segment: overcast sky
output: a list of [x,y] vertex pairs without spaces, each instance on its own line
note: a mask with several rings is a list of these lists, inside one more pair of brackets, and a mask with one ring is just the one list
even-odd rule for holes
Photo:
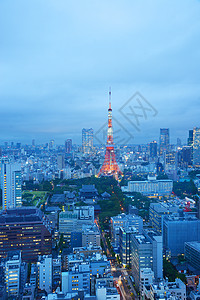
[[[88,128],[92,127],[96,133],[107,120],[108,96],[109,85],[112,87],[112,101],[113,115],[119,122],[125,133],[130,133],[131,138],[130,143],[145,143],[158,139],[160,127],[170,127],[171,142],[175,143],[178,136],[185,142],[188,134],[188,130],[200,124],[200,1],[194,0],[132,0],[128,1],[114,0],[82,0],[78,1],[56,0],[0,0],[0,142],[9,141],[28,143],[35,139],[36,143],[47,142],[51,139],[55,139],[56,143],[64,143],[65,139],[72,138],[75,143],[81,143],[81,131],[83,127]],[[146,99],[146,117],[140,113],[139,122],[139,131],[134,127],[132,114],[123,115],[120,109],[137,91]],[[128,108],[136,106],[133,102],[138,100],[133,98],[128,104]]]

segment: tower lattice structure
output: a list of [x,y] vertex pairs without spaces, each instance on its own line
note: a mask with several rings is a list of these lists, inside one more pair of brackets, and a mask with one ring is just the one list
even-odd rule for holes
[[119,175],[123,175],[117,163],[114,150],[113,134],[112,119],[111,97],[111,91],[109,91],[109,102],[108,117],[108,121],[107,140],[106,149],[105,158],[102,166],[97,176],[115,176],[113,177],[117,180],[119,179]]

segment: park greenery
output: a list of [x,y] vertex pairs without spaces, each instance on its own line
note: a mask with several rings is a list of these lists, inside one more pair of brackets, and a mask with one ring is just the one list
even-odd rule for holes
[[195,179],[197,174],[200,174],[200,170],[198,168],[197,170],[193,170],[189,172],[189,176],[191,179]]
[[174,182],[173,185],[173,192],[174,194],[182,199],[186,197],[186,196],[190,196],[194,195],[198,193],[198,190],[193,181],[194,180],[189,180],[191,181],[178,182]]
[[[150,204],[152,200],[149,198],[139,193],[128,193],[125,196],[122,191],[118,182],[112,177],[105,177],[97,178],[94,176],[80,179],[71,179],[65,180],[57,179],[50,182],[44,181],[39,184],[34,184],[33,181],[26,181],[23,187],[23,205],[36,205],[39,197],[44,197],[40,193],[56,194],[57,193],[64,193],[64,191],[74,191],[78,197],[78,192],[82,185],[95,185],[96,188],[99,194],[100,195],[105,192],[109,193],[111,197],[109,200],[104,200],[100,197],[97,204],[100,205],[101,211],[99,217],[99,221],[101,226],[103,230],[109,230],[110,218],[124,212],[128,212],[129,204],[136,206],[139,211],[139,215],[146,220],[148,220],[148,213]],[[76,204],[79,205],[86,205],[82,201]]]
[[176,278],[180,278],[182,281],[186,283],[186,277],[183,273],[179,273],[176,269],[174,265],[168,260],[164,259],[163,262],[163,276],[166,278],[168,278],[169,282],[174,282]]
[[40,205],[44,203],[48,196],[48,192],[46,191],[23,191],[22,196],[22,200],[23,206],[35,206],[40,207]]

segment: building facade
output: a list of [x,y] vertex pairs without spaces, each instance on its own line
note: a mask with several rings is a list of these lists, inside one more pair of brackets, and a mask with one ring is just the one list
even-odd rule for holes
[[73,232],[74,231],[82,231],[82,226],[85,225],[93,225],[94,223],[94,206],[83,206],[81,207],[77,207],[72,211],[61,212],[59,216],[59,231],[64,234]]
[[180,254],[184,254],[184,246],[185,242],[195,241],[199,241],[200,239],[200,220],[195,217],[192,216],[180,217],[176,215],[173,215],[169,216],[165,216],[163,219],[163,243],[164,251],[170,251],[172,256],[176,256]]
[[119,235],[119,231],[120,227],[124,228],[131,227],[135,227],[135,228],[138,233],[142,233],[143,227],[143,219],[139,216],[134,215],[130,214],[127,215],[123,213],[117,216],[111,217],[111,230],[112,242],[114,246],[115,247],[119,247],[119,239],[120,241]]
[[39,257],[39,261],[37,262],[38,274],[38,288],[41,290],[45,290],[48,294],[51,293],[52,289],[52,256],[50,255],[46,256],[46,255]]
[[28,262],[32,262],[37,261],[38,255],[50,254],[52,250],[52,237],[50,225],[47,219],[40,210],[34,207],[10,209],[5,212],[4,211],[0,213],[0,238],[1,242],[0,247],[0,258],[6,257],[6,256],[9,251],[17,250],[21,250],[22,261]]
[[160,154],[161,156],[164,152],[169,150],[169,128],[161,128],[160,131]]
[[16,299],[19,295],[20,285],[20,279],[21,259],[21,255],[20,251],[12,251],[8,253],[7,259],[5,265],[5,275],[6,281],[5,279],[6,285],[6,292],[9,298],[10,297],[16,297]]
[[171,180],[156,180],[156,177],[149,177],[149,180],[143,181],[129,181],[128,184],[128,192],[137,192],[141,193],[145,195],[163,196],[165,195],[167,196],[171,194],[172,192],[173,185],[173,181]]
[[200,128],[195,127],[193,130],[193,165],[197,167],[199,167],[200,165]]
[[131,267],[136,286],[139,290],[140,278],[141,270],[146,268],[150,268],[154,273],[155,279],[158,280],[162,279],[163,275],[163,261],[162,240],[162,236],[155,234],[157,233],[151,232],[144,232],[143,234],[139,235],[132,235],[131,240]]
[[157,143],[158,142],[154,141],[150,143],[150,157],[153,158],[157,157]]
[[124,227],[126,228],[120,227],[119,230],[119,252],[121,261],[124,266],[129,265],[130,267],[131,263],[131,237],[134,233],[135,235],[137,231],[135,227]]
[[190,242],[186,242],[185,244],[185,248],[184,250],[185,254],[185,258],[190,265],[194,268],[199,271],[200,269],[200,241],[194,241]]
[[22,186],[21,169],[21,165],[14,163],[6,162],[2,162],[1,165],[1,169],[2,175],[1,173],[2,181],[2,194],[3,206],[3,210],[6,210],[10,208],[20,207],[22,203]]
[[93,130],[92,128],[88,129],[84,129],[86,128],[82,129],[82,149],[83,153],[91,153],[93,150]]
[[157,233],[161,233],[162,231],[162,220],[165,215],[168,215],[173,213],[177,213],[179,208],[178,206],[165,203],[150,203],[149,214],[149,222],[150,224]]
[[65,151],[68,155],[69,154],[72,152],[72,139],[67,139],[65,142]]

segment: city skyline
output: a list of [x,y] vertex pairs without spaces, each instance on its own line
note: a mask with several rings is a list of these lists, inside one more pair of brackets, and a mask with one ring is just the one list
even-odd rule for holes
[[[12,6],[6,1],[1,1],[0,8],[1,42],[0,77],[1,81],[0,98],[0,120],[1,132],[0,141],[19,141],[26,143],[35,138],[40,144],[54,138],[60,145],[68,138],[73,138],[74,143],[81,143],[81,128],[93,128],[95,133],[104,124],[108,102],[107,94],[109,86],[112,86],[112,99],[113,115],[134,137],[131,143],[148,143],[159,138],[159,128],[170,128],[171,143],[175,143],[178,136],[184,142],[187,138],[189,129],[200,126],[198,113],[200,89],[198,84],[199,80],[199,23],[200,1],[176,1],[169,5],[169,1],[155,1],[154,5],[142,1],[138,3],[130,1],[126,4],[114,1],[108,2],[85,2],[67,3],[63,1],[41,1],[27,2],[22,0],[12,2]],[[142,122],[140,132],[135,131],[130,124],[122,117],[119,111],[126,101],[138,91],[158,112],[155,118],[148,118]]]

